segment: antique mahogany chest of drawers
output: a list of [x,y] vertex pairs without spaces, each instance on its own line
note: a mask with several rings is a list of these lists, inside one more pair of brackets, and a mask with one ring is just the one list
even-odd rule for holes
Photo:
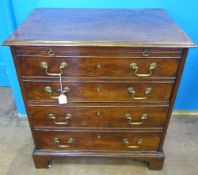
[[21,89],[23,96],[35,145],[33,156],[36,168],[46,168],[50,166],[50,161],[61,157],[76,156],[124,157],[146,161],[150,169],[161,169],[163,165],[164,155],[162,148],[182,72],[189,47],[196,47],[193,43],[176,24],[175,25],[163,9],[35,9],[23,24],[5,41],[4,45],[10,45],[15,64]]

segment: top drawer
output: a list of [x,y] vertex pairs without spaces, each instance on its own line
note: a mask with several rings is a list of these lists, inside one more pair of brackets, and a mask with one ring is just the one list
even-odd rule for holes
[[57,47],[53,48],[47,47],[17,47],[16,52],[22,73],[23,76],[36,76],[53,77],[57,77],[59,73],[62,73],[64,77],[132,77],[175,77],[177,72],[182,52],[182,49],[170,48],[151,48],[147,49],[141,48],[116,48],[112,47],[108,48],[102,47]]
[[28,47],[17,47],[16,51],[16,55],[19,56],[35,56],[56,57],[72,56],[76,56],[80,57],[83,56],[114,57],[143,57],[181,57],[182,51],[182,49],[176,48],[140,48],[120,47],[34,47],[36,46],[32,47],[26,46]]

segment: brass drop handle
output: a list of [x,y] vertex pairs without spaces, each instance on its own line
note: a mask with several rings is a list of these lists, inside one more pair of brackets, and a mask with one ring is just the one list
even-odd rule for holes
[[128,93],[131,94],[132,99],[137,100],[143,100],[148,98],[148,97],[152,92],[152,88],[149,87],[145,89],[144,94],[146,96],[141,97],[135,96],[135,92],[136,93],[133,87],[129,87],[128,89]]
[[144,74],[145,73],[138,73],[138,70],[139,68],[136,63],[131,63],[130,65],[130,69],[134,72],[136,76],[141,77],[147,77],[152,75],[154,71],[157,67],[157,63],[151,63],[149,66],[149,68],[148,73]]
[[53,120],[54,124],[59,125],[65,125],[69,124],[69,122],[72,117],[72,115],[71,114],[67,114],[65,117],[65,121],[57,121],[57,118],[55,114],[48,114],[48,118],[51,120]]
[[148,119],[148,114],[142,114],[140,121],[141,120],[140,122],[133,122],[133,118],[132,118],[131,114],[126,114],[125,113],[124,118],[129,121],[127,122],[131,125],[142,125],[144,122],[145,121]]
[[51,49],[48,51],[48,55],[51,56],[55,56],[56,54],[54,50],[55,49]]
[[63,70],[69,65],[65,62],[62,62],[59,67],[60,71],[59,73],[49,73],[48,70],[49,67],[47,62],[41,62],[40,64],[40,68],[46,71],[45,72],[45,73],[50,76],[58,76],[64,73],[63,72]]
[[[52,96],[53,91],[52,87],[48,86],[46,86],[45,85],[44,90],[50,97],[54,99],[58,99],[59,96]],[[63,90],[64,95],[65,94],[69,93],[70,89],[68,87],[64,87]]]
[[132,149],[136,149],[140,147],[139,145],[143,144],[144,142],[143,138],[138,139],[137,141],[137,145],[128,145],[130,144],[128,139],[126,138],[124,138],[123,141],[124,144],[127,145],[128,148]]
[[69,138],[63,141],[59,138],[54,138],[53,141],[58,147],[63,148],[67,148],[71,146],[74,142],[75,140],[73,138]]

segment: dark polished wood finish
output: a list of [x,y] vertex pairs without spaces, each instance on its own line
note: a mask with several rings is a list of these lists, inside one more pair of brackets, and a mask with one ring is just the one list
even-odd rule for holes
[[[47,127],[56,128],[54,127],[63,128],[88,128],[86,127],[93,128],[104,128],[104,129],[108,128],[112,129],[117,128],[146,128],[157,127],[162,128],[165,123],[168,110],[168,106],[156,106],[158,105],[152,106],[144,105],[134,106],[130,105],[126,106],[90,106],[84,105],[78,106],[74,105],[72,106],[52,106],[48,107],[44,106],[30,106],[29,111],[31,115],[31,119],[35,128]],[[64,118],[69,114],[71,114],[71,118],[67,123],[63,124],[59,123],[55,123],[52,119],[49,118],[49,114],[53,114],[57,117],[55,121],[59,122],[64,122],[68,121]],[[134,124],[125,117],[128,113],[132,118],[132,122],[141,122],[142,115],[146,114],[147,118],[142,124]]]
[[[165,155],[162,148],[182,73],[188,50],[195,45],[162,9],[36,9],[29,17],[4,44],[11,46],[13,56],[23,97],[25,104],[35,146],[33,157],[36,168],[48,168],[51,160],[70,156],[105,157],[120,157],[131,158],[147,162],[149,169],[156,170],[162,169]],[[69,87],[67,94],[68,104],[59,104],[55,97],[60,96],[60,85],[58,73],[62,73],[62,81],[63,87]],[[52,92],[46,91],[46,87],[51,88]]]
[[157,47],[194,47],[195,45],[171,19],[164,10],[160,9],[61,9],[36,9],[28,18],[5,43],[6,45],[21,46],[39,46],[93,46],[119,46],[142,47],[150,47],[148,46]]
[[[150,132],[149,134],[145,132],[128,132],[124,131],[120,132],[115,131],[113,132],[106,132],[98,130],[90,132],[91,131],[80,131],[71,130],[63,132],[57,131],[50,132],[42,131],[36,132],[36,136],[37,142],[36,147],[37,149],[52,150],[71,150],[75,151],[86,150],[90,150],[109,151],[107,150],[116,151],[157,151],[161,133],[156,133]],[[59,147],[59,145],[68,145],[66,140],[70,138],[74,138],[74,142],[69,145],[69,147]],[[136,148],[128,148],[128,145],[124,144],[123,140],[128,138],[129,142],[129,146],[133,145],[134,146],[139,146]],[[54,143],[54,138],[56,138],[60,139],[60,144],[58,143]],[[138,143],[137,145],[138,139],[143,139],[143,143],[138,145]]]
[[[137,83],[120,81],[118,82],[84,82],[66,82],[68,83],[63,82],[63,88],[67,86],[70,90],[67,95],[68,99],[68,102],[115,102],[113,101],[120,102],[144,101],[169,101],[170,96],[172,91],[173,84],[164,82],[160,83],[153,83],[149,82],[145,83],[139,82]],[[60,94],[60,86],[59,81],[52,82],[44,81],[42,82],[25,82],[24,84],[27,96],[27,100],[36,101],[40,100],[47,101],[58,101],[51,96],[56,97]],[[139,100],[133,99],[133,97],[128,91],[129,87],[133,87],[135,91],[134,97],[148,97],[145,99]],[[52,94],[46,93],[44,89],[47,85],[52,88]],[[146,96],[145,93],[146,88],[152,88],[152,93]]]
[[[146,73],[148,72],[149,66],[150,64],[155,63],[157,64],[157,68],[153,73],[151,77],[162,77],[175,78],[178,68],[181,57],[171,57],[169,54],[168,57],[158,56],[160,57],[150,57],[142,58],[130,56],[118,58],[114,57],[104,57],[94,56],[86,57],[80,56],[64,57],[59,57],[25,56],[18,56],[21,63],[22,76],[42,77],[49,77],[45,72],[45,70],[40,69],[40,62],[47,62],[49,66],[49,72],[53,73],[54,72],[59,72],[59,65],[63,62],[67,62],[68,66],[63,72],[63,77],[119,77],[121,78],[126,77],[135,78],[136,76],[130,68],[130,64],[135,63],[139,66],[139,72]],[[56,60],[56,64],[54,64],[54,60]],[[164,65],[170,65],[168,67]],[[113,71],[109,71],[110,68]],[[77,64],[82,63],[84,64]]]

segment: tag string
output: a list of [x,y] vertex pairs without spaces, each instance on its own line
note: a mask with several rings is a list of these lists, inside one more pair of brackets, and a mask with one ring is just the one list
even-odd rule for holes
[[61,74],[59,74],[59,80],[61,93],[62,95],[63,93],[62,80]]

